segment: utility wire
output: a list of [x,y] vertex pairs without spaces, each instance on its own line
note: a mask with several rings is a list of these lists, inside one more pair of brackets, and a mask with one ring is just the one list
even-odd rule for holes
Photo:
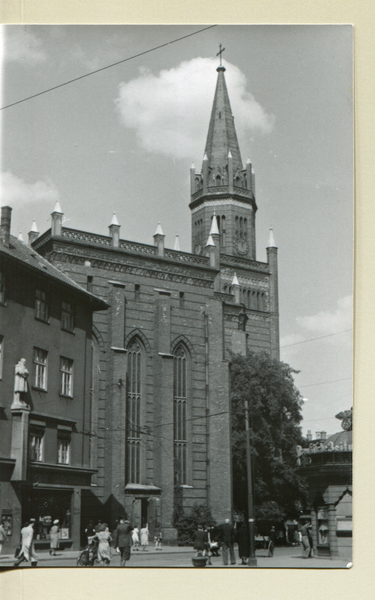
[[348,332],[353,330],[351,329],[347,329],[349,330],[345,330],[338,332],[330,334],[329,334],[315,338],[310,338],[312,339],[305,340],[282,346],[279,347],[284,348],[313,341],[329,337],[337,335],[343,333]]
[[218,25],[212,25],[186,35],[144,51],[101,68],[75,78],[30,96],[7,105],[0,108],[0,110],[3,110],[37,97],[52,91],[100,72],[126,62],[144,55],[195,35],[217,26]]
[[328,381],[324,382],[314,383],[315,384],[299,385],[298,387],[304,388],[309,387],[320,385],[330,384],[331,383],[343,381],[352,380],[352,377],[347,377],[349,378],[343,378],[341,379]]

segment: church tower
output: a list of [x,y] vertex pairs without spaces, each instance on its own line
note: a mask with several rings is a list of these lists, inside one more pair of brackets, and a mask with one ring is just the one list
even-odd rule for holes
[[255,196],[254,173],[249,159],[244,169],[242,161],[224,74],[226,69],[221,65],[217,68],[218,76],[201,173],[196,173],[193,165],[191,169],[191,201],[190,206],[192,217],[192,252],[199,255],[203,252],[210,232],[212,219],[216,216],[220,237],[220,253],[255,260],[256,256],[255,229],[255,215],[257,208]]

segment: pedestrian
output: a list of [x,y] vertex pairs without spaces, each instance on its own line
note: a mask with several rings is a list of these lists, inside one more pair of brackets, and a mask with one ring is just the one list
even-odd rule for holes
[[95,536],[96,534],[96,530],[94,526],[93,520],[90,520],[89,523],[85,529],[85,533],[87,538],[87,543],[89,544]]
[[0,553],[1,555],[3,545],[7,540],[7,534],[5,529],[2,522],[1,524],[0,522]]
[[237,530],[237,538],[239,558],[241,559],[241,565],[246,565],[248,559],[250,555],[249,542],[248,528],[246,522],[239,522]]
[[59,525],[59,521],[58,519],[54,520],[54,521],[50,531],[50,549],[49,553],[52,555],[56,556],[56,550],[59,549],[59,533],[60,529]]
[[276,531],[274,526],[272,526],[269,534],[268,553],[268,557],[273,557],[276,540],[277,536],[276,535]]
[[134,549],[134,550],[139,551],[139,530],[137,526],[135,527],[134,528],[132,534],[132,538]]
[[145,527],[141,528],[140,535],[140,541],[142,548],[143,551],[147,551],[146,546],[148,546],[149,540],[149,535],[148,524],[146,523]]
[[110,542],[113,541],[109,531],[109,527],[104,524],[102,524],[100,528],[99,532],[96,533],[96,537],[98,540],[98,548],[97,552],[99,561],[106,566],[108,566],[110,562],[111,558]]
[[204,551],[207,548],[208,540],[207,532],[203,530],[203,529],[202,525],[198,525],[198,527],[194,534],[194,548],[196,551],[196,556],[202,556]]
[[220,528],[222,540],[222,544],[223,564],[228,566],[228,551],[229,551],[231,563],[232,565],[236,564],[236,561],[234,549],[234,530],[229,518],[226,518],[224,524],[219,526]]
[[156,534],[154,539],[155,543],[155,546],[156,550],[162,550],[162,532],[160,531],[157,533]]
[[311,529],[311,523],[307,522],[302,526],[300,531],[302,536],[303,553],[303,557],[306,558],[310,558],[312,549],[310,544],[309,533],[309,529]]
[[118,525],[115,532],[115,544],[116,551],[121,554],[121,566],[124,567],[126,566],[126,561],[130,559],[131,553],[132,537],[131,533],[133,529],[128,520],[126,516],[122,516]]
[[215,529],[216,528],[212,527],[208,529],[208,537],[211,556],[215,556],[216,557],[220,556],[219,551],[220,547],[220,543],[217,541],[215,541],[216,535],[217,537],[217,532],[215,532]]
[[38,558],[35,552],[34,546],[35,520],[36,519],[32,518],[27,525],[24,526],[21,531],[21,550],[17,560],[14,564],[14,566],[19,566],[21,562],[25,560],[31,562],[31,567],[36,567],[37,565]]
[[99,518],[97,525],[93,528],[95,529],[95,533],[99,533],[97,532],[101,531],[102,522]]

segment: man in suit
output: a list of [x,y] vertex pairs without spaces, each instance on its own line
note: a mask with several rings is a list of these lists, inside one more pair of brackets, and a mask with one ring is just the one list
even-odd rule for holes
[[225,523],[220,526],[220,531],[222,540],[222,544],[223,564],[228,566],[228,549],[230,554],[231,565],[236,564],[236,560],[234,550],[234,530],[232,524],[230,523],[230,519],[225,519]]
[[130,559],[131,553],[130,549],[132,544],[132,532],[133,528],[125,515],[120,520],[115,532],[115,546],[116,550],[120,552],[121,556],[121,566],[126,567],[126,561]]

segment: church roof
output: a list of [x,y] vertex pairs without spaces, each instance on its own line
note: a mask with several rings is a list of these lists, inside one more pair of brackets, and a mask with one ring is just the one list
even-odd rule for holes
[[208,166],[215,170],[219,164],[221,170],[227,165],[229,151],[233,158],[233,170],[235,173],[238,167],[242,171],[243,166],[238,142],[230,103],[224,75],[225,67],[221,66],[217,68],[218,74],[217,82],[206,143],[205,152],[209,161]]

